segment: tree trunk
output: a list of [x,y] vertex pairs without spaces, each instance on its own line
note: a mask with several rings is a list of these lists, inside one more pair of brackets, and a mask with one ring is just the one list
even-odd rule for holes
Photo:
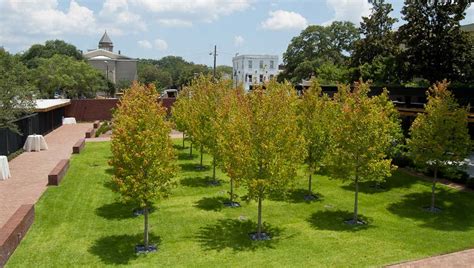
[[357,224],[358,220],[358,174],[356,174],[355,183],[355,193],[354,210],[354,219],[353,217],[354,224]]
[[191,141],[190,146],[190,158],[192,158],[193,153],[192,152],[193,144]]
[[232,207],[233,205],[233,179],[231,176],[230,181],[230,203]]
[[203,168],[203,145],[201,145],[200,148],[200,167]]
[[435,210],[435,188],[437,180],[437,168],[435,168],[434,171],[434,175],[432,183],[432,195],[431,202],[430,211],[434,212]]
[[145,250],[147,250],[149,245],[149,238],[148,221],[148,206],[145,206],[144,211],[144,244]]
[[182,148],[185,149],[185,134],[183,131],[183,141]]
[[258,198],[258,218],[257,235],[257,240],[259,240],[261,239],[262,225],[262,219],[261,221],[262,215],[262,199],[260,195]]
[[310,196],[314,195],[312,193],[312,175],[310,172],[309,179],[309,184],[308,188],[309,196]]
[[216,161],[214,156],[213,159],[213,178],[212,176],[214,183],[216,180]]

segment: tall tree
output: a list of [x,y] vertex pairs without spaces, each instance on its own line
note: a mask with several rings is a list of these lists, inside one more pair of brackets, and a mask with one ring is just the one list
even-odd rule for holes
[[34,97],[36,93],[35,87],[30,83],[30,73],[26,66],[22,64],[17,57],[11,55],[2,48],[0,48],[0,128],[7,128],[18,133],[18,127],[11,121],[13,121],[23,114],[30,111],[34,106]]
[[388,154],[391,144],[394,139],[393,134],[398,132],[392,128],[400,128],[400,125],[394,124],[390,117],[392,110],[388,111],[378,98],[370,98],[368,95],[370,89],[368,84],[361,81],[356,83],[354,88],[351,92],[349,86],[340,85],[334,100],[339,104],[339,110],[336,115],[337,116],[332,125],[331,132],[332,142],[325,159],[325,163],[329,173],[334,177],[347,181],[353,181],[355,188],[354,211],[353,220],[348,220],[347,223],[352,224],[360,224],[364,222],[358,219],[358,201],[359,183],[365,181],[381,181],[385,178],[391,175],[392,165]]
[[362,21],[360,24],[359,32],[364,37],[354,43],[354,50],[351,56],[351,64],[356,67],[363,64],[368,63],[370,64],[377,56],[382,57],[396,56],[399,46],[395,39],[395,33],[392,29],[394,23],[399,21],[395,18],[390,17],[390,13],[393,9],[391,3],[385,3],[385,0],[374,0],[372,3],[372,14],[368,17],[362,17]]
[[285,69],[283,73],[279,75],[279,80],[287,79],[297,84],[302,79],[309,78],[316,68],[323,64],[328,62],[337,65],[341,65],[346,63],[348,58],[346,55],[351,53],[353,46],[353,42],[359,38],[358,30],[352,23],[337,21],[328,26],[310,25],[298,35],[292,39],[286,51],[283,55],[283,60],[285,65]]
[[410,155],[416,165],[431,169],[434,173],[432,184],[432,196],[431,200],[430,211],[436,212],[435,203],[435,190],[437,179],[438,171],[446,171],[460,164],[471,151],[471,142],[467,127],[467,109],[460,107],[454,98],[451,92],[447,89],[449,84],[445,79],[444,81],[433,85],[427,92],[428,98],[428,102],[425,106],[425,113],[418,114],[410,129],[410,137],[407,141]]
[[149,230],[148,219],[149,209],[154,201],[168,196],[176,170],[176,160],[173,147],[169,135],[171,129],[169,122],[165,121],[166,113],[165,109],[157,101],[158,95],[153,85],[144,86],[135,82],[130,89],[126,91],[114,114],[114,122],[111,148],[113,156],[110,163],[114,170],[112,182],[116,185],[115,189],[119,192],[124,201],[131,201],[138,204],[144,213],[144,252],[154,251],[149,246]]
[[331,141],[330,131],[332,123],[334,120],[334,102],[332,102],[326,94],[323,95],[322,90],[319,84],[315,79],[309,89],[305,91],[300,104],[298,121],[302,135],[305,139],[305,143],[307,150],[306,162],[308,169],[309,176],[308,183],[308,193],[305,197],[306,200],[312,200],[318,198],[313,194],[312,185],[312,175],[319,171],[324,166],[323,161],[329,148]]
[[459,22],[464,19],[466,9],[470,5],[470,1],[466,0],[456,1],[429,1],[427,0],[415,1],[406,0],[403,8],[401,12],[406,23],[400,27],[399,34],[400,42],[405,46],[401,55],[403,61],[407,64],[405,72],[405,78],[409,80],[415,77],[419,77],[427,79],[433,83],[445,78],[450,80],[462,82],[472,82],[474,78],[473,71],[473,64],[474,60],[471,51],[471,45],[469,41],[467,33],[461,31]]
[[96,92],[107,87],[106,80],[100,72],[84,61],[78,61],[70,57],[62,55],[55,55],[50,58],[38,58],[38,67],[32,71],[33,80],[35,84],[40,91],[42,96],[52,98],[57,91],[69,98],[90,97],[95,97]]
[[22,60],[29,68],[36,68],[38,65],[38,58],[50,58],[56,55],[62,55],[66,56],[71,57],[77,60],[82,60],[83,58],[81,52],[73,45],[61,40],[47,40],[44,45],[40,44],[36,44],[32,46],[20,56]]
[[249,153],[241,168],[245,171],[242,179],[248,190],[248,197],[258,202],[258,225],[254,239],[258,240],[267,239],[262,233],[262,201],[272,192],[285,191],[293,182],[297,175],[297,171],[305,155],[304,138],[300,135],[297,120],[297,97],[292,84],[282,84],[272,81],[266,85],[266,89],[258,88],[247,95],[249,99],[248,104],[250,112],[250,133],[244,136],[250,139],[239,144],[249,147],[243,150]]

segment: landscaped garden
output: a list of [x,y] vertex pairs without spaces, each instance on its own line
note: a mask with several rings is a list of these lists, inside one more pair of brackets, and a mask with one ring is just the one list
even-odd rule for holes
[[269,241],[251,241],[248,234],[255,231],[257,215],[256,202],[246,202],[241,199],[247,192],[243,187],[236,189],[242,208],[229,208],[222,205],[228,198],[229,181],[227,177],[217,169],[220,187],[209,184],[212,175],[211,156],[204,154],[205,169],[200,171],[195,169],[199,162],[199,152],[194,149],[194,158],[189,160],[189,149],[181,149],[182,140],[174,140],[180,171],[174,180],[176,184],[170,197],[155,204],[150,216],[150,242],[159,245],[156,253],[135,255],[134,246],[143,242],[143,216],[134,216],[134,207],[117,202],[119,195],[110,190],[112,171],[108,164],[112,155],[109,142],[88,143],[84,152],[71,158],[71,166],[61,186],[48,189],[36,206],[36,220],[29,232],[6,266],[50,267],[122,265],[153,266],[198,266],[202,267],[247,266],[378,266],[465,249],[474,246],[474,193],[462,192],[443,186],[437,186],[437,205],[443,209],[439,214],[427,211],[422,208],[430,203],[431,183],[406,174],[403,170],[396,171],[380,188],[373,188],[373,183],[361,183],[359,197],[359,215],[368,225],[348,225],[343,221],[351,218],[354,202],[354,185],[322,176],[313,176],[313,190],[321,199],[307,203],[303,198],[307,191],[307,175],[303,166],[298,173],[297,186],[285,197],[273,196],[263,201],[263,217],[265,229],[271,234],[273,239]]

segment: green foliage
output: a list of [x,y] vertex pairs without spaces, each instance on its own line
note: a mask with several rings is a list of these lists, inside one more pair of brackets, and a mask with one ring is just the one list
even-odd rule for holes
[[17,57],[11,55],[0,47],[0,128],[7,128],[13,131],[18,132],[17,126],[11,122],[23,114],[29,112],[34,106],[34,99],[36,91],[30,82],[30,73],[26,66],[21,63]]
[[407,141],[410,155],[416,165],[422,167],[427,167],[440,170],[460,162],[468,155],[471,149],[470,137],[468,133],[467,124],[467,109],[459,106],[452,94],[447,88],[449,84],[446,80],[435,84],[427,91],[428,98],[428,102],[425,106],[425,113],[418,114],[410,129],[410,137]]
[[345,54],[350,53],[353,48],[353,44],[358,38],[357,28],[351,22],[341,22],[337,21],[328,26],[311,25],[301,32],[299,36],[294,37],[283,55],[283,59],[285,66],[285,71],[279,75],[279,80],[287,79],[294,83],[298,83],[303,79],[309,78],[316,68],[323,64],[328,62],[338,66],[346,64],[348,58]]
[[[394,23],[399,21],[395,18],[390,17],[390,13],[393,9],[391,4],[387,3],[383,0],[372,1],[372,14],[368,17],[362,17],[362,21],[359,30],[363,37],[362,39],[358,40],[354,43],[354,50],[351,56],[351,62],[352,66],[356,67],[361,65],[370,64],[377,58],[392,57],[398,55],[399,46],[395,39],[395,33],[392,29]],[[382,76],[391,75],[388,73],[383,73]],[[375,79],[375,77],[368,77],[371,79]],[[377,68],[381,71],[381,66]]]
[[393,104],[391,106],[386,93],[379,97],[367,97],[370,90],[369,84],[359,81],[351,92],[349,86],[339,85],[338,92],[334,98],[339,107],[331,129],[332,142],[325,159],[326,168],[333,177],[354,182],[355,190],[354,223],[358,223],[358,187],[360,182],[374,181],[379,182],[390,176],[393,168],[390,156],[391,148],[393,143],[401,132],[399,123],[396,119]]
[[403,69],[405,80],[410,80],[415,77],[420,77],[428,80],[432,83],[441,79],[446,78],[450,80],[468,83],[473,81],[473,62],[472,45],[469,41],[468,33],[461,32],[459,22],[464,19],[466,10],[471,1],[428,1],[405,1],[405,4],[401,12],[406,23],[399,28],[399,42],[403,44],[404,48],[400,59],[407,64]]
[[[207,66],[185,61],[182,57],[172,56],[166,56],[159,60],[147,59],[140,59],[138,63],[138,74],[139,80],[145,83],[154,83],[159,89],[166,88],[180,88],[190,83],[197,75],[207,75],[212,73],[212,70]],[[222,71],[218,69],[218,75]]]
[[338,66],[331,63],[324,63],[315,69],[316,77],[321,84],[326,85],[335,85],[339,83],[350,83],[353,70],[342,66]]
[[101,123],[99,128],[97,130],[95,134],[95,137],[98,137],[103,134],[111,130],[112,130],[112,123],[109,121],[105,121]]
[[158,95],[154,87],[134,83],[130,89],[126,91],[114,113],[114,121],[111,148],[113,156],[110,163],[114,170],[113,182],[124,201],[132,201],[143,208],[148,207],[152,201],[168,196],[176,170],[175,163],[175,155],[169,135],[171,129],[169,123],[165,121],[166,111],[157,101]]
[[47,40],[44,45],[40,44],[36,44],[32,46],[26,51],[21,55],[22,62],[26,64],[29,68],[36,68],[38,65],[38,60],[41,58],[50,58],[56,55],[62,55],[66,56],[71,57],[77,60],[82,60],[83,58],[81,52],[73,45],[65,42],[61,40]]
[[101,73],[86,62],[84,61],[79,61],[67,56],[61,55],[55,55],[50,58],[39,58],[37,61],[38,67],[32,71],[34,83],[43,97],[52,98],[56,92],[60,92],[68,98],[91,97],[95,97],[96,92],[107,87],[105,79]]

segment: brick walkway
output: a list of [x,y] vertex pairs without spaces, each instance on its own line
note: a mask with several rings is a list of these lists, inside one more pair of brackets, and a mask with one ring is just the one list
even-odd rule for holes
[[387,267],[394,268],[409,268],[434,267],[438,268],[459,267],[474,267],[474,249],[467,250],[443,255],[431,257],[425,259],[393,265]]
[[82,123],[75,125],[66,125],[62,126],[45,136],[45,139],[48,145],[49,150],[38,152],[25,152],[9,162],[9,165],[12,177],[4,181],[0,181],[0,227],[4,225],[6,222],[22,204],[35,204],[47,187],[48,177],[49,172],[56,166],[60,159],[68,159],[72,152],[72,147],[77,140],[84,137],[86,130],[92,127],[92,123]]

